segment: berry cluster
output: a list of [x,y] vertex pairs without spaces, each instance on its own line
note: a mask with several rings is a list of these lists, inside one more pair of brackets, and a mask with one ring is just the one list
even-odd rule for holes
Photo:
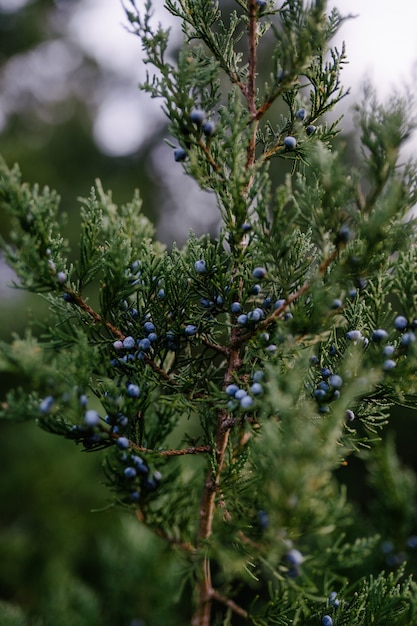
[[241,387],[234,383],[228,385],[225,390],[227,395],[230,399],[228,402],[228,406],[231,411],[233,411],[239,408],[246,410],[251,408],[254,404],[254,397],[261,396],[264,390],[261,382],[264,377],[264,371],[259,370],[254,373],[252,380],[252,383],[248,389]]
[[[196,128],[198,134],[203,133],[206,138],[212,137],[216,131],[216,126],[214,122],[207,119],[207,115],[205,111],[196,107],[191,112],[188,119],[192,126],[194,133]],[[188,155],[186,150],[181,147],[174,148],[174,160],[177,162],[185,161]]]

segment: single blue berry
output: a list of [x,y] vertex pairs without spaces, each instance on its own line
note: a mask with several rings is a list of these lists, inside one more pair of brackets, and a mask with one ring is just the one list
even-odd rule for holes
[[312,125],[308,125],[306,128],[306,132],[308,136],[309,136],[315,133],[316,130],[316,126]]
[[158,291],[157,296],[157,297],[161,299],[165,297],[165,290],[162,288]]
[[347,409],[345,413],[347,421],[349,421],[350,422],[355,420],[355,415],[353,411],[349,409]]
[[180,162],[185,160],[187,156],[187,152],[182,148],[177,148],[175,149],[174,150],[174,159],[176,162]]
[[329,381],[330,385],[334,388],[337,389],[341,388],[343,384],[343,380],[342,377],[336,374],[334,374],[330,376]]
[[332,618],[328,615],[324,615],[322,618],[322,626],[332,626],[333,622]]
[[135,341],[133,337],[129,336],[127,336],[123,341],[123,347],[126,349],[133,349],[135,346]]
[[234,394],[235,399],[240,400],[244,398],[244,397],[248,395],[246,391],[247,390],[242,389],[238,389],[238,391],[236,391],[235,396]]
[[339,230],[337,236],[338,243],[339,242],[344,243],[348,243],[348,242],[352,237],[352,233],[350,229],[347,225],[343,225]]
[[241,304],[238,302],[236,301],[232,303],[230,308],[232,313],[234,314],[238,314],[241,312],[242,308]]
[[263,392],[263,388],[261,384],[256,382],[251,385],[250,389],[253,395],[261,395]]
[[190,114],[190,121],[198,125],[202,125],[206,118],[206,112],[200,109],[193,109]]
[[259,294],[261,290],[261,286],[258,284],[254,284],[256,285],[253,285],[250,291],[250,293],[254,295],[258,295]]
[[56,277],[59,284],[62,285],[66,282],[67,278],[67,274],[65,272],[61,271],[57,273]]
[[401,343],[405,346],[407,346],[416,341],[416,335],[412,332],[405,332],[401,339]]
[[212,121],[208,121],[203,124],[202,129],[205,136],[209,137],[213,136],[216,130],[216,126],[214,122]]
[[246,325],[248,322],[248,317],[246,314],[242,314],[238,316],[237,321],[239,325]]
[[256,323],[260,321],[262,316],[258,309],[254,309],[248,313],[247,317],[249,321]]
[[264,510],[260,510],[258,513],[258,520],[260,527],[264,530],[268,527],[269,523],[269,519],[267,514]]
[[394,325],[395,329],[402,332],[403,331],[407,328],[408,324],[408,320],[403,316],[399,315],[394,320]]
[[411,535],[407,540],[407,546],[412,549],[416,549],[417,547],[417,536],[415,535]]
[[120,437],[116,440],[116,444],[119,449],[124,450],[128,449],[130,444],[129,441],[129,439],[125,437]]
[[84,416],[84,421],[87,426],[92,427],[97,426],[100,422],[100,417],[96,410],[87,410]]
[[138,385],[131,383],[127,386],[127,393],[129,397],[134,397],[136,398],[140,396],[140,388]]
[[292,136],[287,136],[284,140],[284,146],[289,150],[294,150],[297,144],[297,140]]
[[324,379],[325,379],[329,378],[332,374],[332,372],[329,368],[325,367],[321,368],[321,374]]
[[146,352],[146,351],[150,350],[151,346],[151,341],[147,338],[143,338],[138,342],[138,346],[139,350]]
[[337,597],[337,592],[333,591],[329,594],[328,603],[330,605],[334,605]]
[[254,401],[252,397],[248,395],[245,395],[245,396],[241,398],[240,403],[241,408],[247,409],[251,407],[253,405]]
[[271,353],[273,353],[277,351],[277,346],[274,344],[270,344],[264,349],[267,351]]
[[276,310],[279,309],[285,305],[286,301],[285,299],[279,299],[275,302],[274,307]]
[[316,355],[312,355],[310,358],[310,364],[313,366],[318,364],[319,362],[319,360],[317,356]]
[[253,377],[253,381],[258,383],[262,381],[264,378],[264,373],[262,370],[258,370],[254,372]]
[[383,370],[385,371],[389,371],[395,368],[396,367],[396,363],[395,361],[391,359],[388,359],[384,361],[383,366]]
[[40,402],[39,409],[41,413],[48,413],[52,407],[55,401],[55,399],[53,396],[49,395],[50,396],[47,396]]
[[346,333],[346,339],[348,339],[350,341],[355,342],[359,341],[362,337],[361,332],[358,330],[351,330]]
[[376,342],[380,342],[384,341],[388,338],[388,334],[386,330],[382,329],[377,329],[375,330],[374,330],[371,336],[372,341]]
[[202,274],[206,272],[207,270],[206,261],[203,259],[199,259],[201,260],[196,261],[194,265],[195,269],[197,273]]
[[184,330],[184,331],[187,336],[193,336],[197,333],[198,329],[197,326],[196,326],[192,324],[187,324]]
[[383,352],[383,355],[388,357],[393,355],[395,351],[395,347],[391,345],[386,345],[383,349],[382,354]]
[[259,8],[261,10],[265,8],[267,4],[267,0],[256,0],[256,4]]
[[332,303],[332,309],[336,310],[341,308],[343,305],[342,300],[337,298],[338,299],[334,299]]
[[226,388],[226,394],[230,396],[235,396],[236,392],[240,389],[239,388],[236,384],[229,384]]
[[325,399],[327,394],[327,393],[325,390],[316,388],[313,393],[314,396],[319,402]]
[[85,408],[87,406],[88,400],[87,395],[85,394],[81,394],[79,398],[79,400],[81,407]]
[[129,466],[124,469],[124,475],[127,479],[131,480],[135,478],[137,476],[137,472],[135,468],[131,466]]
[[149,333],[147,339],[152,343],[156,342],[158,338],[158,335],[156,333],[152,332],[153,333]]
[[325,391],[325,392],[329,391],[329,384],[326,382],[325,381],[321,381],[317,386],[317,389],[320,389]]
[[302,564],[304,560],[304,556],[302,554],[299,550],[293,548],[287,552],[286,557],[287,561],[292,565],[298,565]]
[[113,344],[113,348],[116,350],[122,350],[124,346],[123,342],[120,340],[116,340]]
[[252,229],[252,225],[249,223],[244,223],[241,225],[241,229],[243,232],[247,232],[251,230]]
[[148,321],[144,323],[143,327],[146,333],[150,333],[155,331],[155,326],[152,322]]
[[253,277],[257,279],[261,279],[265,278],[267,274],[267,270],[265,268],[261,267],[255,267],[252,273]]
[[300,108],[300,109],[296,111],[295,116],[297,119],[302,121],[305,119],[306,115],[306,109],[304,108]]
[[132,502],[136,502],[139,501],[140,497],[140,492],[137,490],[136,490],[132,492],[131,491],[130,498]]

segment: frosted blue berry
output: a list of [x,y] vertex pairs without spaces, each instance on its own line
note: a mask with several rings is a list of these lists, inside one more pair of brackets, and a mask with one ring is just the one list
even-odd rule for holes
[[190,114],[190,121],[198,125],[202,125],[206,118],[206,112],[200,109],[193,109]]
[[244,398],[244,397],[248,395],[246,391],[247,390],[242,389],[238,389],[234,395],[235,399],[240,400]]
[[261,384],[254,382],[250,388],[250,389],[253,395],[261,395],[263,392],[263,388]]
[[127,393],[129,397],[134,397],[136,398],[140,396],[140,388],[138,385],[131,383],[127,386]]
[[250,293],[254,295],[258,295],[259,294],[261,290],[261,286],[258,284],[254,284],[256,285],[253,285],[250,291]]
[[401,339],[401,343],[405,346],[407,346],[416,341],[416,335],[412,332],[405,332]]
[[241,408],[247,409],[251,407],[253,405],[254,401],[252,397],[248,395],[245,395],[245,396],[241,398],[240,403]]
[[165,290],[162,288],[158,291],[157,296],[157,297],[161,299],[165,297]]
[[242,308],[241,304],[238,302],[236,301],[232,303],[230,308],[232,313],[234,314],[238,314],[241,312]]
[[140,350],[145,352],[151,349],[151,341],[147,338],[143,338],[138,342],[138,346]]
[[341,299],[336,298],[336,299],[333,300],[332,305],[332,309],[336,310],[341,308],[343,304]]
[[302,554],[299,550],[295,549],[292,549],[287,552],[286,557],[287,560],[290,564],[295,565],[299,565],[303,563],[304,559],[303,555]]
[[203,124],[202,129],[204,134],[208,137],[209,137],[213,136],[216,130],[216,126],[214,122],[210,121],[208,121]]
[[386,356],[388,357],[393,355],[395,351],[395,347],[391,345],[388,345],[384,347],[382,352],[384,356]]
[[67,278],[67,274],[65,272],[61,271],[57,273],[56,277],[59,284],[62,285],[66,282]]
[[276,310],[279,309],[285,305],[286,301],[285,299],[279,299],[275,302],[274,307]]
[[319,362],[319,360],[317,356],[316,355],[312,355],[310,358],[310,364],[313,366],[318,364]]
[[395,368],[396,367],[396,363],[395,361],[391,359],[388,359],[384,361],[383,366],[383,370],[385,371],[389,371]]
[[343,384],[343,380],[342,377],[336,374],[332,374],[334,375],[330,376],[329,381],[330,385],[334,388],[337,389],[341,388]]
[[96,410],[89,410],[85,413],[84,420],[85,424],[90,427],[92,427],[97,426],[100,422],[100,417]]
[[241,225],[241,229],[243,232],[247,232],[251,230],[252,229],[252,225],[249,223],[244,223]]
[[152,332],[153,333],[149,333],[148,337],[147,337],[150,342],[153,343],[157,341],[158,337],[158,335],[156,333]]
[[207,270],[206,261],[203,259],[202,259],[195,262],[194,266],[197,273],[202,274],[206,272]]
[[347,409],[345,413],[347,421],[349,421],[350,422],[355,420],[355,415],[353,411],[349,409]]
[[40,402],[39,409],[41,413],[48,413],[52,407],[55,401],[54,397],[50,395],[48,396],[47,396]]
[[388,334],[386,330],[382,329],[377,329],[375,330],[374,330],[371,336],[371,339],[375,342],[380,342],[384,341],[388,338]]
[[113,344],[113,348],[118,351],[118,350],[122,350],[124,346],[123,342],[120,340],[116,340]]
[[328,603],[330,605],[338,606],[336,605],[337,599],[337,592],[333,591],[329,594]]
[[246,325],[248,322],[248,317],[246,314],[242,314],[238,316],[237,321],[239,325]]
[[150,333],[155,331],[155,326],[152,322],[148,321],[144,323],[143,327],[145,331],[145,332]]
[[129,444],[129,439],[125,437],[119,437],[116,442],[117,447],[122,450],[125,450],[129,448],[130,442]]
[[193,336],[197,333],[198,329],[197,326],[196,326],[192,324],[187,324],[184,330],[184,331],[187,336]]
[[132,502],[136,502],[139,501],[140,497],[140,493],[137,489],[130,494],[130,498]]
[[333,625],[333,621],[331,617],[328,615],[324,615],[322,618],[322,626],[331,626]]
[[302,121],[305,119],[306,115],[306,109],[304,108],[300,108],[300,109],[296,111],[295,116],[297,119]]
[[239,388],[236,384],[229,384],[226,388],[226,394],[230,396],[235,396],[236,392],[240,389]]
[[297,140],[292,136],[287,136],[284,140],[284,146],[289,150],[294,150],[297,144]]
[[326,391],[322,389],[316,388],[313,393],[314,396],[319,402],[325,399],[327,394],[327,392]]
[[403,316],[399,315],[394,320],[394,325],[395,329],[402,332],[403,331],[407,328],[408,324],[408,320]]
[[129,336],[127,336],[123,341],[123,347],[126,349],[133,349],[135,346],[135,341],[133,337]]
[[267,270],[265,268],[261,267],[255,267],[252,273],[253,277],[257,279],[261,279],[265,278],[267,274]]
[[267,351],[273,353],[277,351],[277,346],[274,344],[270,344],[264,349]]
[[185,160],[187,156],[187,155],[186,151],[182,148],[178,148],[174,149],[174,159],[176,162],[180,162]]
[[321,374],[324,379],[325,379],[329,378],[332,374],[332,372],[329,368],[325,367],[321,368]]
[[313,125],[308,125],[306,128],[306,132],[308,136],[309,136],[315,133],[316,129],[317,128]]
[[262,381],[264,377],[264,372],[261,370],[257,370],[253,375],[253,381],[258,383]]
[[249,321],[256,323],[260,321],[262,316],[258,309],[254,309],[248,313],[247,317]]
[[79,398],[80,405],[84,408],[87,406],[88,400],[87,395],[85,394],[81,394]]
[[351,330],[346,333],[346,339],[348,339],[350,341],[355,342],[359,341],[362,337],[361,332],[358,330]]
[[256,5],[260,8],[258,9],[262,10],[266,7],[267,3],[267,0],[256,0]]
[[129,466],[124,469],[124,475],[127,479],[131,480],[135,478],[137,476],[137,472],[135,468],[131,466]]
[[343,225],[339,230],[337,236],[337,241],[346,244],[352,237],[352,233],[350,229],[347,225]]
[[322,381],[317,385],[317,389],[320,389],[325,391],[326,393],[329,389],[329,384],[324,381]]

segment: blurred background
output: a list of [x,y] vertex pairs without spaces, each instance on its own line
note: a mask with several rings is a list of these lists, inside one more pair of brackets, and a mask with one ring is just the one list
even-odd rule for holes
[[[96,178],[100,178],[105,189],[112,189],[117,204],[129,200],[135,188],[140,188],[145,213],[157,224],[157,236],[167,244],[184,242],[191,227],[198,234],[216,231],[218,221],[216,207],[210,195],[201,192],[173,161],[172,151],[164,141],[169,135],[159,102],[140,92],[136,85],[145,78],[140,42],[127,31],[122,3],[117,0],[0,0],[0,152],[10,166],[18,161],[25,181],[56,188],[62,198],[62,209],[69,215],[67,237],[76,249],[79,205],[77,198],[87,196]],[[108,493],[102,482],[100,455],[82,454],[69,443],[38,430],[34,425],[0,423],[0,622],[2,626],[25,624],[64,626],[90,624],[133,626],[177,623],[158,590],[177,588],[180,565],[166,556],[164,544],[140,529],[134,519],[125,513],[108,508]],[[417,70],[416,0],[397,0],[395,6],[386,0],[339,0],[332,3],[343,13],[357,16],[345,22],[335,45],[346,39],[349,63],[344,70],[344,84],[351,87],[351,95],[343,100],[336,114],[346,113],[342,126],[354,142],[351,108],[360,97],[363,80],[370,78],[382,98],[415,82]],[[6,286],[14,278],[0,257],[0,338],[9,339],[12,331],[21,332],[28,321],[40,314],[40,302]],[[155,0],[155,20],[172,26],[171,46],[173,55],[181,40],[178,26],[163,8],[163,0]],[[407,440],[409,416],[403,411],[397,431]],[[6,388],[19,382],[1,373],[0,402]],[[414,450],[404,446],[403,461],[413,463]],[[7,234],[7,217],[0,214],[0,232]],[[219,4],[226,10],[234,4],[225,0]],[[410,142],[409,153],[416,149],[416,142]],[[164,569],[155,564],[163,559]]]

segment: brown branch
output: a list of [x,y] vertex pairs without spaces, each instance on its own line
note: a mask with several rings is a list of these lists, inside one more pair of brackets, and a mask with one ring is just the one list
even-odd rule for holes
[[202,343],[209,348],[210,348],[224,355],[228,356],[229,354],[229,349],[224,346],[210,342],[207,338],[203,337],[202,339]]
[[72,302],[73,302],[80,308],[84,311],[92,318],[93,322],[107,327],[110,332],[119,339],[122,340],[126,337],[124,334],[110,322],[105,320],[91,307],[87,303],[78,293],[67,287],[65,291],[71,298]]
[[244,619],[248,619],[249,615],[247,611],[239,606],[232,600],[224,596],[217,591],[212,589],[210,594],[212,598],[225,605],[229,608],[235,613]]
[[[129,444],[131,448],[138,452],[152,454],[156,454],[160,456],[170,457],[177,456],[194,455],[211,452],[211,446],[207,445],[196,446],[187,448],[179,449],[173,449],[163,450],[151,449],[137,445],[133,441],[129,440]],[[111,438],[117,440],[122,436],[117,433],[110,433]]]
[[135,513],[138,520],[154,531],[156,535],[163,539],[172,545],[180,548],[184,551],[191,553],[195,553],[197,548],[188,542],[184,542],[172,536],[165,533],[160,527],[154,528],[151,525],[147,524],[145,516],[142,510],[136,509]]

